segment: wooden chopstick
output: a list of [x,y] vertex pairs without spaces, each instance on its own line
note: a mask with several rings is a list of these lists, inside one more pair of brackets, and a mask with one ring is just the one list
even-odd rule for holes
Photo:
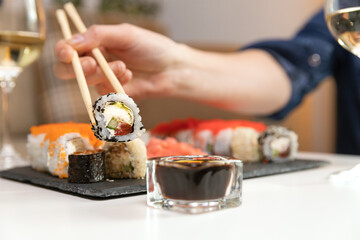
[[[86,108],[92,124],[95,124],[95,120],[94,116],[92,112],[92,102],[90,93],[85,77],[84,73],[82,69],[79,57],[77,52],[74,50],[73,58],[72,59],[72,63],[73,67],[83,100],[85,104]],[[65,13],[63,9],[58,9],[56,12],[57,19],[63,34],[65,40],[69,40],[72,36],[68,20]]]
[[[107,62],[105,58],[101,52],[98,48],[93,48],[92,52],[94,56],[104,73],[115,90],[116,92],[125,94],[125,92],[122,86],[114,73]],[[83,33],[87,31],[87,29],[76,9],[74,5],[70,2],[69,2],[64,5],[64,8],[67,13],[77,29],[80,33]]]

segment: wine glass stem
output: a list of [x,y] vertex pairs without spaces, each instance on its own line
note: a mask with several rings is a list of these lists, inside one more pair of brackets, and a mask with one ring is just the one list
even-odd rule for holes
[[9,132],[9,127],[8,104],[8,96],[11,92],[14,86],[15,85],[12,77],[6,77],[6,76],[2,79],[0,79],[2,96],[2,122],[1,126],[2,134],[2,144],[3,148],[10,145],[11,147],[11,144]]
[[6,88],[2,87],[2,124],[3,142],[3,146],[8,145],[10,142],[9,134],[8,130],[9,126],[8,107],[8,94],[5,89]]

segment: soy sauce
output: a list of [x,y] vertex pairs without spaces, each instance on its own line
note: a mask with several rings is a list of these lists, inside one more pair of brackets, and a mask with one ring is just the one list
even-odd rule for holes
[[159,184],[163,196],[171,199],[188,200],[202,200],[217,199],[225,197],[226,191],[227,190],[234,170],[234,166],[230,164],[202,161],[192,161],[184,160],[177,163],[172,163],[156,166],[156,178]]

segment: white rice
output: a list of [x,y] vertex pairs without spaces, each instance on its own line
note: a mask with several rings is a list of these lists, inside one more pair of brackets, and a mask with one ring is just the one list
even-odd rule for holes
[[140,136],[139,139],[141,139],[144,143],[146,146],[149,142],[151,137],[151,133],[149,131],[145,131],[145,133]]
[[194,143],[194,133],[192,129],[186,129],[184,130],[180,130],[176,133],[174,137],[180,142],[185,142],[191,145],[195,144]]
[[34,136],[36,135],[29,134],[27,138],[27,151],[30,159],[31,167],[37,170],[38,171],[42,171],[46,172],[48,170],[47,166],[48,158],[48,150],[49,140],[43,141],[46,135],[45,133]]
[[257,131],[252,128],[246,127],[239,127],[234,130],[231,142],[232,156],[244,162],[256,162],[260,161],[261,157],[260,153],[259,148],[258,140],[259,134]]
[[[292,131],[284,127],[280,126],[269,126],[268,129],[263,132],[260,137],[259,140],[260,147],[265,158],[270,161],[277,162],[281,162],[285,161],[294,160],[298,149],[298,136]],[[279,153],[283,152],[288,150],[288,154],[285,156],[281,156]]]
[[213,154],[214,137],[212,131],[210,130],[204,130],[198,132],[195,137],[194,145],[196,148],[200,148],[203,152],[207,152],[209,154]]
[[146,149],[145,145],[143,141],[139,139],[135,139],[128,142],[107,142],[104,147],[105,153],[105,174],[107,178],[141,178],[141,179],[145,177],[147,156]]
[[[68,175],[68,155],[69,155],[77,151],[93,150],[93,146],[89,142],[89,140],[83,137],[78,133],[67,133],[58,138],[52,150],[52,152],[48,159],[47,167],[49,172],[53,175],[61,177],[64,177]],[[82,145],[75,147],[70,141],[76,138],[82,139]]]
[[231,148],[231,143],[233,132],[234,131],[230,128],[226,128],[228,129],[221,130],[215,137],[214,146],[214,154],[218,155],[227,156],[231,156],[232,153]]

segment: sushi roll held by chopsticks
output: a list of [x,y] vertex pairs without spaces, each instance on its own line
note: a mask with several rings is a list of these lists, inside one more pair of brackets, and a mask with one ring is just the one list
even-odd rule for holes
[[[75,50],[72,62],[73,66],[80,90],[91,121],[92,129],[96,137],[101,140],[115,142],[124,142],[133,140],[138,137],[140,137],[145,130],[141,121],[141,117],[139,114],[139,109],[133,100],[124,91],[120,83],[101,52],[98,48],[92,49],[92,53],[109,81],[117,93],[110,93],[97,99],[93,107],[90,94],[77,52]],[[63,6],[70,17],[70,18],[80,33],[84,33],[87,30],[77,11],[72,3],[68,3]],[[56,13],[59,23],[65,39],[66,40],[71,39],[71,31],[64,11],[60,9]]]
[[93,107],[93,111],[95,118],[96,124],[91,126],[94,132],[96,137],[103,140],[113,142],[125,142],[140,137],[144,130],[141,121],[141,117],[139,114],[139,109],[135,103],[132,98],[131,98],[125,94],[117,93],[111,93],[98,98]]

